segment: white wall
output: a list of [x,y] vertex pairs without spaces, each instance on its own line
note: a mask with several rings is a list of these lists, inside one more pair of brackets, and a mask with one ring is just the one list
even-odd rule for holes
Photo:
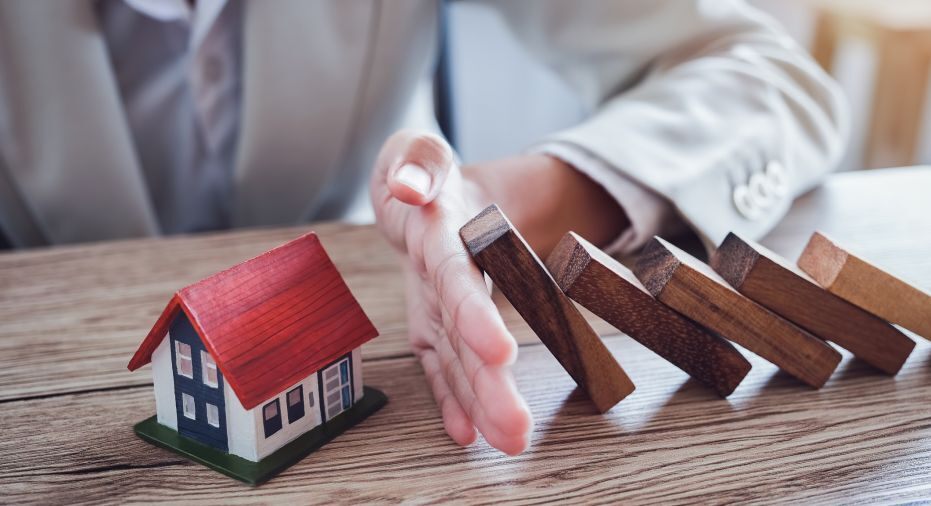
[[351,356],[353,373],[354,398],[357,403],[363,396],[363,373],[362,371],[363,367],[361,355],[361,347],[353,350]]
[[254,462],[259,460],[256,441],[257,436],[253,410],[246,410],[228,384],[224,380],[224,390],[228,443],[228,453],[235,455]]
[[[273,398],[270,398],[250,411],[255,437],[255,445],[257,460],[264,458],[283,446],[320,424],[317,374],[315,372],[300,382],[286,388]],[[270,437],[265,439],[264,432],[263,407],[274,398],[278,398],[282,421],[282,428]],[[305,415],[292,424],[288,422],[286,397],[286,393],[299,385],[303,386],[303,399]],[[314,397],[314,407],[309,406],[308,397],[312,393]]]
[[153,353],[151,362],[158,423],[177,431],[177,414],[175,400],[173,370],[171,361],[170,338],[166,335]]

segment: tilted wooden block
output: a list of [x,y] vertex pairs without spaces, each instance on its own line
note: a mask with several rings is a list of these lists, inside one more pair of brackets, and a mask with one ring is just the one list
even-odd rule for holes
[[734,346],[724,339],[712,334],[655,299],[643,286],[630,270],[576,234],[570,232],[559,243],[547,259],[546,265],[561,288],[569,297],[715,391],[723,397],[728,397],[750,370],[751,365]]
[[893,376],[899,371],[915,346],[914,341],[881,319],[824,290],[802,271],[765,247],[730,233],[712,257],[711,266],[732,286],[746,296],[821,338],[834,342],[875,367]]
[[487,274],[574,380],[587,394],[601,412],[607,411],[635,389],[632,382],[573,303],[564,295],[536,255],[496,205],[491,205],[461,228],[460,235],[475,261]]
[[828,291],[879,317],[908,329],[931,340],[931,295],[878,268],[847,251],[819,232],[815,232],[798,260],[798,266]]
[[667,305],[708,328],[754,352],[809,385],[819,388],[826,382],[841,360],[840,354],[824,342],[735,291],[706,264],[656,236],[647,245],[638,260],[634,272],[651,294]]

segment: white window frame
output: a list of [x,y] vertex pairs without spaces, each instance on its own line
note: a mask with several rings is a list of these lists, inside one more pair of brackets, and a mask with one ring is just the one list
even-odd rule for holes
[[207,422],[211,427],[219,428],[220,424],[219,410],[217,406],[210,403],[206,403],[206,414]]
[[[193,368],[192,351],[190,345],[176,340],[175,344],[176,364],[177,374],[181,376],[193,379]],[[190,374],[184,373],[183,365],[186,361],[189,365]],[[182,352],[182,345],[188,349],[186,354]]]
[[[217,366],[211,355],[204,350],[201,350],[202,378],[202,382],[209,387],[214,388],[218,388],[218,373]],[[209,370],[213,370],[215,380],[211,381],[208,374]]]
[[[186,393],[182,392],[181,394],[182,398],[182,410],[183,416],[191,420],[196,420],[196,403],[194,397]],[[188,409],[190,406],[190,412]]]
[[[321,400],[324,404],[327,417],[331,419],[346,410],[343,407],[343,387],[351,385],[351,364],[346,364],[350,371],[345,383],[342,382],[339,368],[341,363],[350,361],[350,357],[341,359],[325,369],[322,374],[321,378],[323,382],[323,396]],[[335,389],[329,389],[330,382],[327,377],[330,371],[335,371],[335,377],[330,379],[336,380],[336,385]],[[339,393],[339,401],[331,403],[329,399],[333,393]],[[334,411],[330,407],[338,405],[338,410]],[[350,390],[350,396],[352,395]]]

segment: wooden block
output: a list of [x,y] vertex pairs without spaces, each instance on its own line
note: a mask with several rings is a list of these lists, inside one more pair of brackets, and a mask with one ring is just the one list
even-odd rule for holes
[[850,253],[819,232],[815,232],[798,260],[798,266],[829,292],[881,318],[910,330],[931,340],[931,295],[880,269]]
[[570,232],[559,243],[547,259],[546,265],[562,290],[572,299],[715,391],[723,397],[728,397],[750,370],[752,365],[728,341],[707,331],[656,300],[643,286],[630,270],[575,233]]
[[826,382],[841,360],[840,354],[824,342],[735,291],[706,264],[656,236],[647,245],[638,260],[634,272],[650,293],[669,306],[695,321],[754,352],[809,385],[819,388]]
[[607,411],[634,390],[634,384],[623,370],[579,311],[563,293],[518,232],[496,205],[491,205],[461,228],[460,234],[475,261],[488,275],[574,380],[587,394],[601,412]]
[[914,341],[881,319],[824,290],[798,268],[763,246],[730,233],[712,257],[711,266],[732,286],[746,296],[821,338],[835,343],[882,371],[894,375],[899,371],[915,346]]

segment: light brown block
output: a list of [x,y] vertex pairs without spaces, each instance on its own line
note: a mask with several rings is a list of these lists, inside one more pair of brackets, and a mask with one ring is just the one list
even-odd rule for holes
[[487,274],[574,380],[588,395],[599,411],[605,412],[633,391],[635,386],[579,311],[560,289],[522,237],[496,205],[491,205],[461,228],[460,235],[475,261]]
[[798,261],[798,266],[829,292],[887,321],[897,324],[931,340],[931,295],[882,270],[852,254],[819,232],[814,232]]
[[547,259],[546,265],[561,288],[569,297],[718,393],[727,398],[751,369],[751,365],[734,346],[724,339],[709,332],[658,301],[648,292],[630,270],[575,233],[570,232],[559,243]]
[[658,237],[654,237],[647,245],[638,260],[634,272],[651,294],[675,310],[755,353],[802,381],[819,389],[835,370],[841,359],[840,354],[826,343],[737,292],[707,265]]
[[727,282],[741,293],[817,336],[835,343],[877,368],[891,375],[898,372],[914,348],[914,341],[881,319],[824,290],[800,269],[759,244],[730,233],[712,257],[711,265]]

